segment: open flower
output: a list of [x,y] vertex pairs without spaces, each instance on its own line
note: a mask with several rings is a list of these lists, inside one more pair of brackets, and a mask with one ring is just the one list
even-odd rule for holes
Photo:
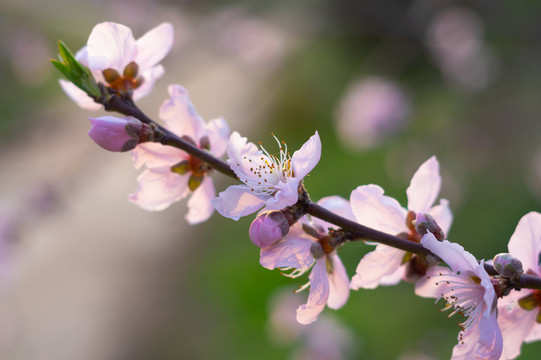
[[446,240],[438,241],[431,233],[427,233],[421,240],[421,244],[448,264],[450,268],[439,266],[429,267],[425,276],[416,283],[416,293],[421,296],[437,298],[436,302],[443,298],[447,303],[445,310],[454,309],[450,316],[459,313],[468,319],[459,324],[461,330],[458,337],[458,344],[454,347],[451,359],[457,360],[462,359],[466,360],[475,359],[498,360],[502,353],[503,342],[502,335],[498,326],[496,305],[497,297],[490,277],[485,270],[483,260],[479,264],[474,256],[459,245]]
[[[76,53],[75,58],[90,69],[96,81],[101,82],[120,92],[127,93],[133,92],[133,99],[136,101],[150,93],[156,80],[164,75],[164,69],[159,63],[170,51],[173,41],[173,29],[171,24],[163,23],[148,32],[136,41],[130,29],[123,25],[111,22],[104,22],[96,25],[91,32],[86,45]],[[60,84],[66,94],[80,106],[88,110],[95,110],[100,109],[101,105],[96,103],[83,91],[70,82],[60,79]]]
[[[345,304],[349,296],[349,279],[344,266],[336,252],[336,248],[342,240],[343,233],[339,231],[328,230],[334,226],[318,218],[310,218],[305,216],[292,226],[288,234],[282,239],[272,245],[262,248],[260,262],[263,267],[270,269],[281,268],[285,270],[296,269],[287,276],[295,278],[302,275],[311,269],[308,283],[298,291],[310,286],[310,291],[307,303],[300,306],[297,310],[297,321],[302,324],[308,324],[316,320],[326,304],[333,309],[339,308]],[[353,217],[349,203],[344,199],[337,196],[320,199],[318,204],[352,221]]]
[[227,161],[239,179],[244,184],[230,186],[224,191],[212,202],[218,212],[225,217],[237,220],[241,217],[255,212],[266,205],[266,210],[278,210],[294,204],[298,201],[298,187],[302,180],[317,164],[321,155],[321,142],[317,132],[291,157],[284,142],[280,143],[276,137],[280,150],[279,157],[269,154],[262,146],[260,151],[256,146],[238,133],[234,131],[231,135],[227,152],[229,157]]
[[[536,341],[541,339],[541,290],[523,289],[519,291],[512,290],[510,294],[500,299],[498,320],[504,340],[503,358],[508,359],[517,357],[520,353],[522,343]],[[541,266],[539,258],[541,251],[541,214],[537,212],[530,212],[521,218],[508,244],[508,249],[510,254],[521,261],[524,270],[527,274],[541,276]]]
[[[402,208],[396,200],[384,195],[384,190],[376,185],[370,185],[360,186],[352,192],[350,200],[353,212],[357,222],[364,225],[389,234],[396,235],[415,242],[419,242],[422,236],[416,230],[412,222],[418,214],[431,214],[446,236],[452,221],[452,216],[447,200],[441,199],[439,205],[433,205],[439,193],[441,185],[441,178],[439,174],[439,163],[434,155],[420,166],[412,178],[410,185],[407,190],[408,204],[408,210]],[[393,285],[406,278],[414,279],[424,273],[427,265],[425,260],[418,256],[395,248],[380,244],[376,246],[375,250],[367,254],[361,259],[351,283],[352,289],[365,288],[370,289],[375,288],[379,285]]]
[[[210,202],[215,196],[215,191],[212,179],[207,175],[212,169],[205,163],[180,149],[155,143],[145,143],[136,147],[133,151],[134,164],[137,169],[144,165],[146,169],[138,178],[139,185],[136,191],[130,196],[130,200],[147,210],[161,210],[166,208],[172,203],[192,194],[188,203],[189,211],[186,217],[187,221],[193,224],[207,220],[212,214],[214,210]],[[168,87],[170,99],[164,102],[160,110],[160,116],[168,129],[198,147],[209,151],[219,158],[225,153],[230,130],[224,119],[220,118],[210,121],[207,125],[197,113],[189,99],[187,91],[179,85],[172,85]]]

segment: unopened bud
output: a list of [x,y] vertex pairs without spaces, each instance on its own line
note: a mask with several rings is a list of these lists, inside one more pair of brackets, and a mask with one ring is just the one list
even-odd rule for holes
[[422,213],[418,213],[414,222],[415,229],[419,235],[423,236],[428,232],[432,233],[438,241],[444,241],[445,235],[433,217],[428,214]]
[[131,150],[137,146],[140,142],[140,137],[144,132],[144,124],[139,120],[132,118],[119,118],[111,116],[102,116],[104,117],[90,118],[92,126],[88,133],[92,140],[104,149],[115,152],[122,152]]
[[495,269],[502,277],[514,279],[518,278],[523,272],[523,267],[521,261],[511,255],[507,253],[500,253],[495,256],[493,260],[493,265]]
[[286,216],[282,211],[276,210],[268,211],[262,213],[256,217],[250,226],[249,232],[249,236],[252,242],[257,246],[261,248],[269,246],[273,244],[285,236],[289,231],[289,224]]

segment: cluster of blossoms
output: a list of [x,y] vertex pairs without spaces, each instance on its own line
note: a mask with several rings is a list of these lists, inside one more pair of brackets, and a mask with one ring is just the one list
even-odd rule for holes
[[[351,290],[368,289],[397,284],[402,280],[415,283],[416,295],[446,301],[444,309],[467,318],[459,324],[458,343],[453,350],[451,359],[505,359],[518,357],[522,343],[541,339],[541,289],[521,289],[521,278],[528,276],[541,277],[539,258],[541,251],[541,214],[532,212],[521,220],[509,243],[509,254],[496,255],[493,268],[500,274],[487,272],[484,260],[479,261],[461,246],[447,240],[452,218],[448,200],[442,199],[436,204],[441,185],[438,160],[433,156],[422,164],[413,176],[407,191],[408,204],[406,209],[376,185],[362,185],[352,191],[349,200],[336,196],[325,197],[316,203],[311,202],[303,184],[303,178],[311,172],[320,160],[322,145],[317,131],[291,156],[286,145],[275,136],[279,150],[276,156],[236,132],[231,133],[225,119],[219,118],[206,123],[198,114],[189,99],[187,91],[180,85],[169,85],[169,97],[160,108],[159,115],[164,125],[159,125],[142,114],[133,101],[149,93],[155,82],[164,72],[159,63],[172,47],[172,26],[164,23],[135,41],[129,28],[113,23],[101,23],[94,28],[85,47],[72,57],[64,50],[59,68],[72,66],[75,70],[65,73],[68,78],[79,75],[94,79],[101,93],[97,95],[77,81],[60,81],[63,88],[82,108],[93,109],[101,107],[131,116],[122,118],[110,116],[91,118],[90,137],[100,146],[110,151],[131,151],[135,167],[145,169],[138,178],[138,187],[129,199],[146,210],[163,210],[174,202],[189,196],[186,220],[193,225],[207,220],[216,209],[222,216],[236,220],[261,210],[250,227],[249,238],[260,250],[260,264],[267,269],[281,269],[288,277],[297,278],[309,272],[308,281],[300,290],[310,288],[307,302],[297,308],[297,321],[304,325],[315,321],[326,305],[335,310],[347,302]],[[351,280],[337,252],[344,243],[362,239],[375,248],[361,259]],[[239,181],[217,195],[211,176],[214,168]],[[331,216],[318,216],[314,209],[320,209]],[[226,152],[228,158],[226,163],[219,160]],[[442,260],[449,266],[439,265]]]

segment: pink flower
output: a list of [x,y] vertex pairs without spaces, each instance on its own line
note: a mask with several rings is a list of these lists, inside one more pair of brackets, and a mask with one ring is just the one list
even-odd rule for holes
[[483,262],[478,263],[474,256],[465,250],[462,246],[445,240],[440,242],[431,233],[427,233],[421,240],[421,244],[448,264],[450,268],[439,266],[434,266],[428,269],[426,276],[418,281],[416,285],[416,294],[425,297],[436,297],[437,301],[443,298],[447,303],[445,310],[454,309],[450,316],[460,312],[467,319],[459,324],[461,328],[458,338],[458,344],[454,347],[451,359],[458,360],[480,359],[497,360],[501,357],[503,344],[502,335],[498,326],[496,305],[497,297],[490,277],[485,270]]
[[[164,69],[159,63],[170,51],[173,41],[173,29],[171,24],[163,23],[148,32],[136,41],[130,29],[123,25],[111,22],[104,22],[96,25],[88,38],[87,45],[78,51],[74,57],[84,65],[88,66],[97,81],[106,84],[119,91],[133,91],[133,99],[137,101],[150,93],[156,80],[164,75]],[[68,96],[80,106],[88,110],[95,110],[100,109],[101,105],[96,103],[83,91],[70,82],[60,79],[60,84]]]
[[[214,210],[210,202],[215,196],[215,191],[212,179],[207,174],[212,170],[208,165],[197,158],[179,149],[155,143],[145,143],[138,146],[133,152],[134,163],[137,169],[144,165],[146,169],[138,178],[139,185],[136,191],[130,196],[130,200],[147,210],[163,210],[174,202],[184,198],[192,193],[188,205],[189,211],[186,218],[189,223],[194,224],[207,220],[212,214]],[[189,141],[200,148],[212,152],[215,156],[220,157],[225,153],[230,130],[225,120],[221,118],[205,123],[197,113],[189,99],[187,91],[179,85],[172,85],[168,87],[170,99],[164,102],[160,110],[160,117],[165,123],[169,130]]]
[[[336,233],[328,231],[333,225],[322,220],[305,216],[292,226],[288,234],[282,239],[272,245],[261,249],[260,263],[264,267],[269,269],[282,268],[282,270],[297,269],[287,276],[298,278],[312,268],[308,283],[298,291],[310,286],[310,291],[307,303],[300,306],[297,310],[297,321],[302,324],[309,324],[315,320],[326,305],[334,310],[344,305],[349,296],[349,279],[344,266],[336,253]],[[349,219],[353,219],[350,206],[346,200],[337,196],[333,196],[319,200],[318,204]]]
[[317,164],[321,155],[321,142],[317,132],[291,157],[287,151],[287,146],[275,137],[280,147],[280,154],[279,158],[268,153],[262,146],[260,151],[253,143],[247,142],[247,138],[241,137],[236,131],[231,134],[228,150],[228,163],[243,184],[230,186],[211,202],[222,216],[237,220],[241,217],[251,214],[266,205],[266,210],[278,210],[294,204],[298,201],[298,187],[302,180]]
[[[420,166],[412,178],[410,185],[407,190],[408,204],[408,210],[402,208],[396,200],[384,195],[384,190],[376,185],[370,185],[360,186],[352,192],[350,200],[357,222],[364,225],[389,234],[401,236],[411,241],[420,242],[421,236],[415,229],[412,223],[417,213],[426,213],[432,216],[446,235],[452,222],[452,216],[447,200],[441,199],[439,205],[433,206],[441,187],[441,178],[439,174],[439,163],[434,155]],[[351,289],[365,288],[372,289],[380,285],[393,285],[408,277],[415,277],[412,268],[419,267],[408,260],[421,261],[417,256],[395,248],[380,244],[376,246],[375,250],[367,254],[361,259],[351,283]]]
[[104,116],[96,118],[89,117],[93,127],[89,131],[89,135],[98,145],[107,150],[115,152],[122,152],[131,150],[139,144],[144,124],[138,120],[134,118],[123,119],[112,116]]
[[[510,294],[500,299],[498,322],[502,331],[504,340],[503,359],[516,358],[520,353],[522,343],[536,341],[541,339],[541,290],[523,289],[519,291],[512,290]],[[530,212],[521,218],[508,244],[508,249],[510,254],[521,261],[525,272],[532,275],[541,276],[541,265],[539,259],[541,252],[541,214],[537,212]]]
[[338,107],[336,122],[338,132],[342,141],[353,149],[366,149],[375,147],[383,141],[403,129],[411,108],[409,99],[397,84],[389,80],[377,77],[370,77],[364,79],[360,79],[351,84]]

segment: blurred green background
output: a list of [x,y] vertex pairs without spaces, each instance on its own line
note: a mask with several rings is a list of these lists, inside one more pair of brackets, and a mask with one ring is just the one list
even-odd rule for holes
[[[214,215],[209,222],[189,228],[184,224],[185,200],[160,213],[147,213],[127,202],[126,195],[136,189],[136,175],[128,155],[105,153],[86,137],[88,113],[78,108],[63,94],[48,58],[56,56],[57,39],[62,39],[74,52],[83,46],[94,24],[108,20],[130,25],[136,37],[167,20],[175,26],[175,46],[163,63],[167,74],[158,82],[153,95],[141,101],[141,108],[155,119],[169,83],[180,83],[190,90],[193,103],[206,120],[223,115],[233,128],[272,149],[271,131],[295,150],[318,129],[323,145],[321,162],[304,182],[313,200],[336,194],[347,198],[356,186],[375,182],[406,206],[406,189],[416,168],[433,154],[439,158],[443,180],[442,197],[449,199],[455,217],[449,236],[479,258],[488,259],[503,251],[521,215],[541,208],[540,86],[541,82],[541,3],[534,1],[508,2],[480,1],[375,1],[317,0],[261,2],[247,1],[68,1],[6,0],[0,3],[0,158],[3,168],[0,180],[0,210],[14,225],[13,243],[7,256],[10,261],[0,303],[0,349],[6,359],[309,359],[310,332],[280,342],[269,321],[273,307],[270,300],[281,287],[290,290],[303,284],[305,279],[289,279],[258,265],[258,251],[247,238],[251,216],[236,222]],[[444,305],[414,296],[411,283],[352,293],[344,309],[323,311],[341,331],[328,327],[329,346],[343,349],[324,359],[447,359],[455,343],[460,319],[437,311]],[[343,99],[356,84],[367,79],[382,79],[396,89],[406,108],[365,126],[376,127],[390,117],[397,118],[375,131],[379,138],[369,145],[347,145],[339,130]],[[358,243],[345,245],[339,252],[351,277],[360,258],[371,248]],[[541,343],[524,345],[521,359],[538,359]],[[218,174],[214,176],[220,192],[231,182]],[[351,340],[345,345],[332,339],[333,330]],[[303,302],[308,293],[294,295]],[[368,107],[380,100],[364,100]]]

